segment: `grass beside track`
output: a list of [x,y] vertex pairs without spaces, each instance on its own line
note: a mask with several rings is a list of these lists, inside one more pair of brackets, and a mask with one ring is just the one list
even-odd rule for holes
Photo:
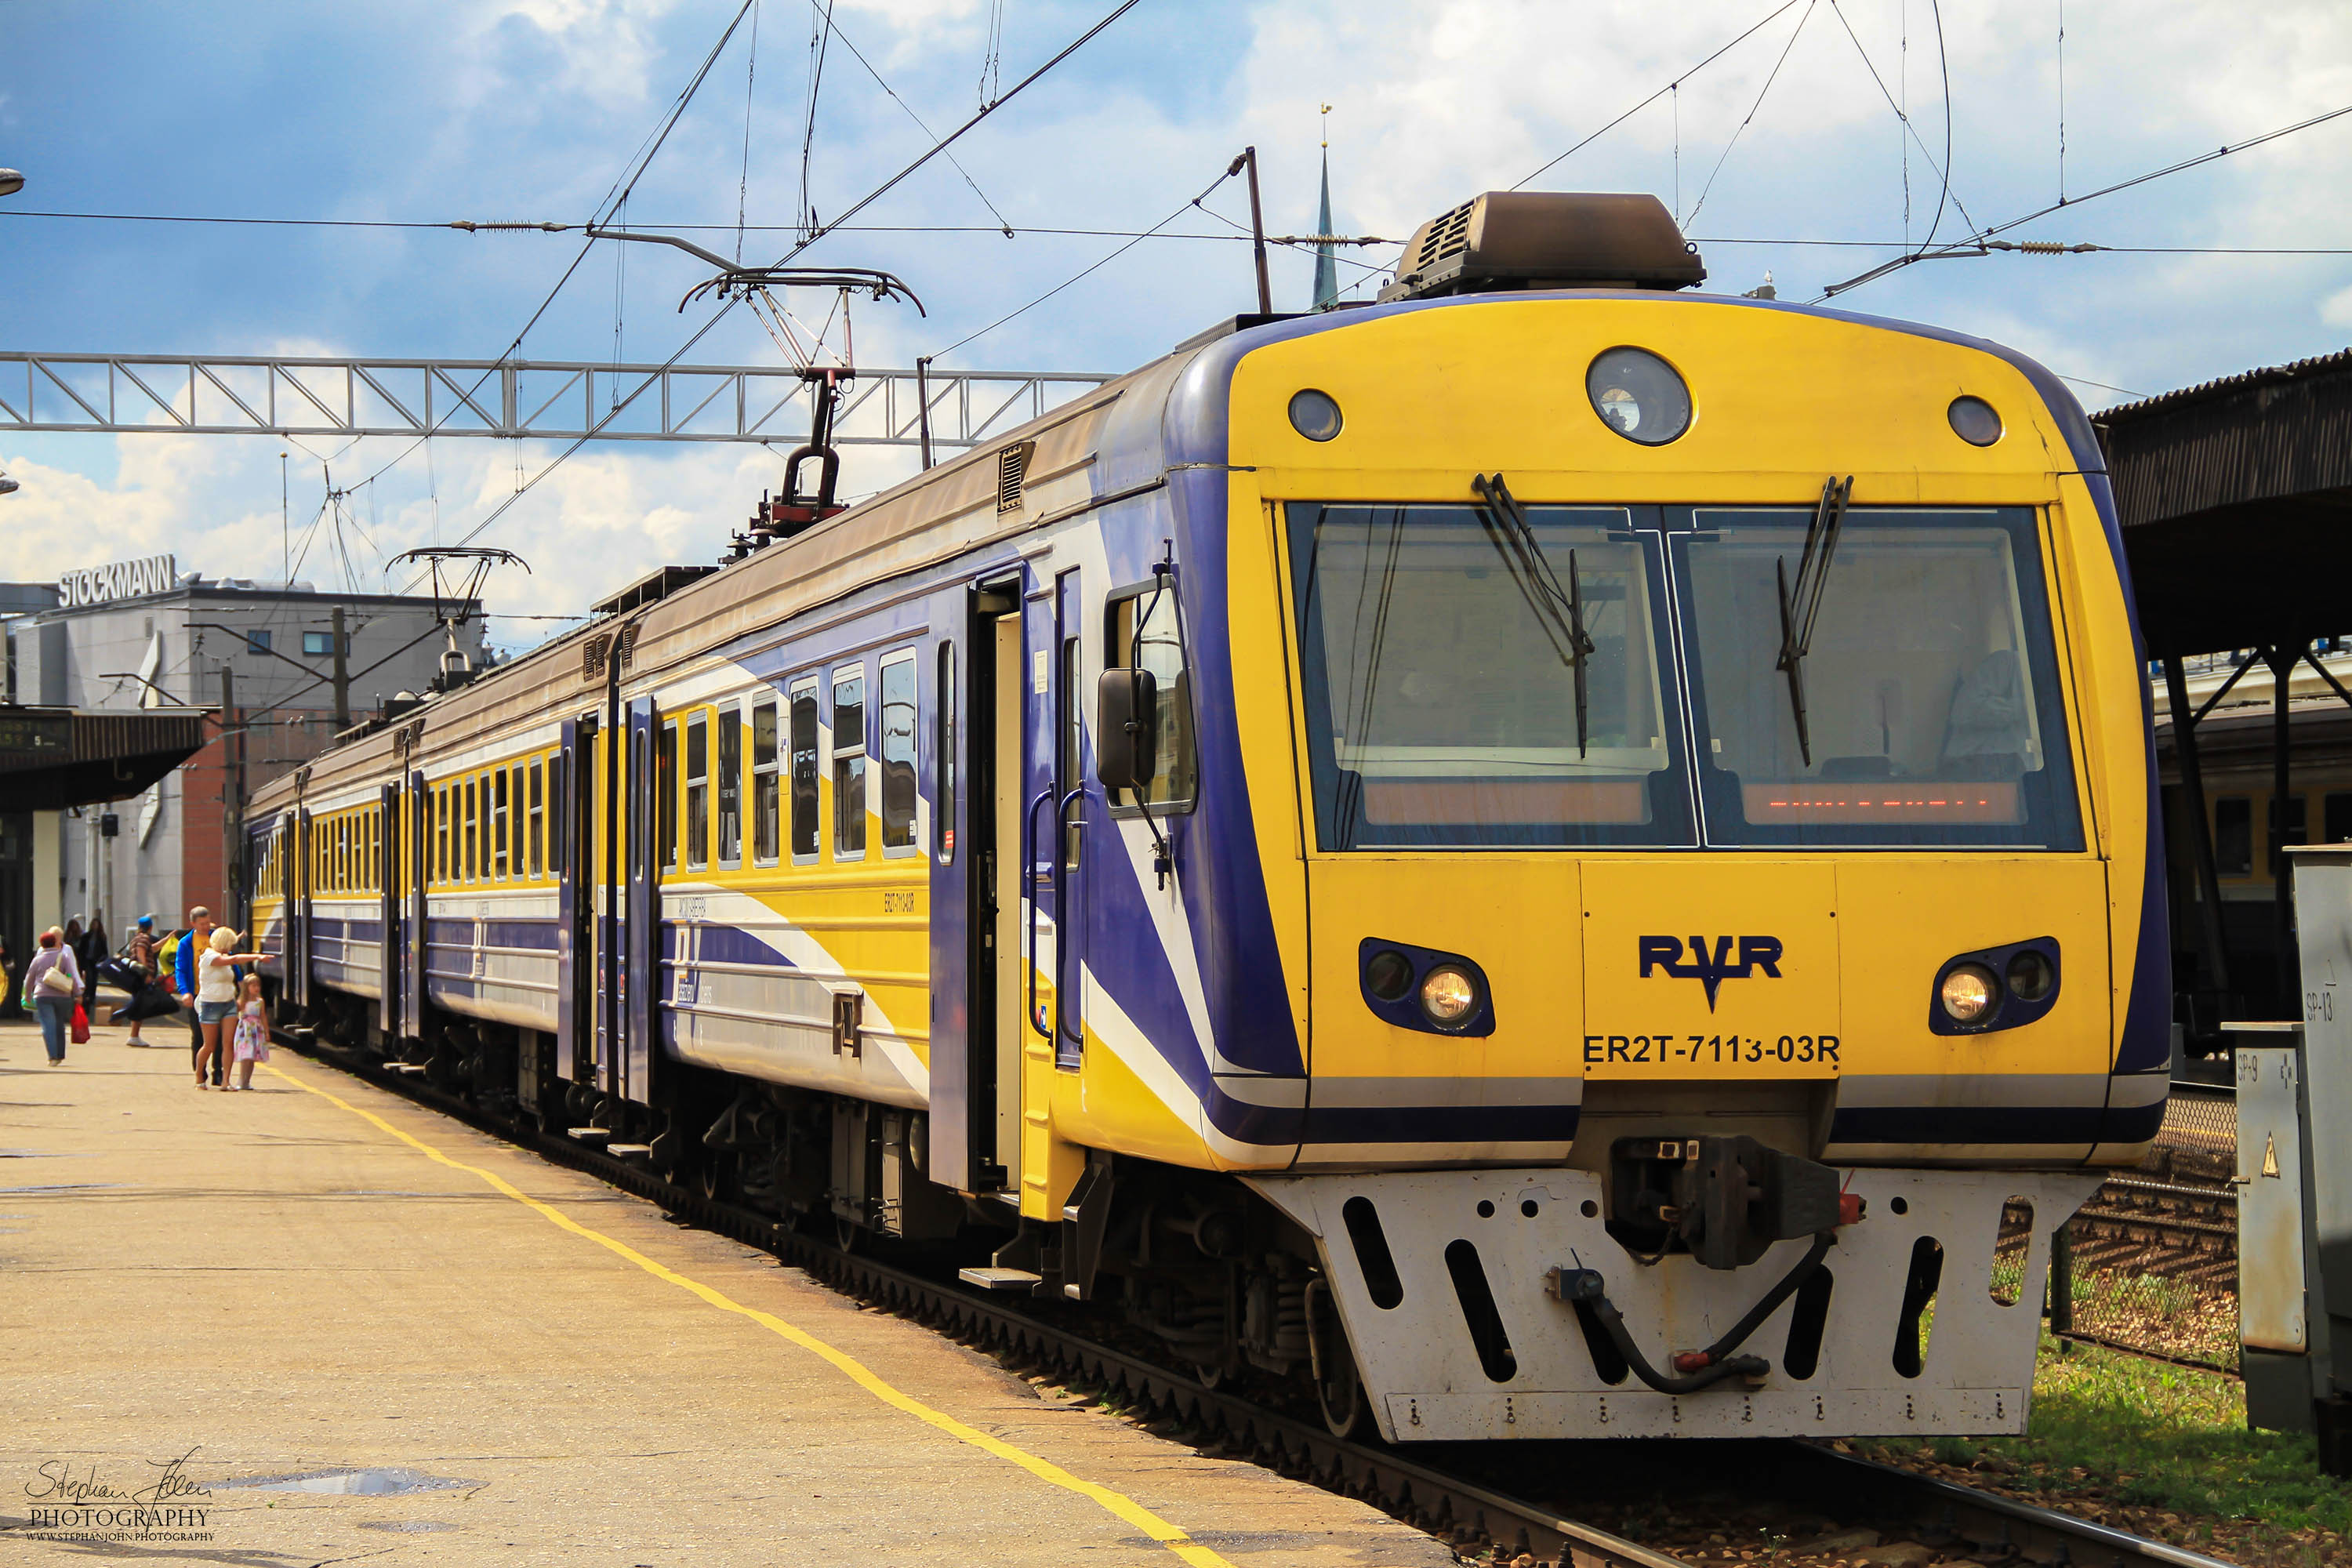
[[2231,1376],[2168,1364],[2095,1346],[2063,1345],[2046,1334],[2042,1338],[2029,1435],[2017,1438],[1940,1438],[1929,1443],[1858,1442],[1851,1446],[1864,1455],[1983,1488],[2258,1568],[2352,1564],[2352,1485],[2320,1474],[2311,1436],[2248,1430],[2242,1385]]

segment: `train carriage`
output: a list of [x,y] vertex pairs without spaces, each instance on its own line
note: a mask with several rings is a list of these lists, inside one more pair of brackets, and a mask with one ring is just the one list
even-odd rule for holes
[[2052,376],[1997,346],[1898,321],[1681,291],[1705,274],[1648,198],[1485,196],[1424,226],[1381,305],[1214,331],[1021,430],[705,575],[659,572],[583,629],[330,752],[257,799],[254,841],[272,858],[254,923],[283,949],[286,990],[317,1027],[465,1092],[779,1214],[956,1252],[974,1285],[1102,1303],[1209,1373],[1297,1379],[1335,1426],[1410,1439],[2021,1429],[2051,1228],[2155,1134],[2167,1080],[2168,984],[2144,678],[2110,498],[2088,425]]

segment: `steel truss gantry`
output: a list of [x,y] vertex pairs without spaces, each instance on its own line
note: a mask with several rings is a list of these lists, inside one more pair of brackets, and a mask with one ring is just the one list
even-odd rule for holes
[[[793,367],[633,364],[573,362],[0,353],[0,433],[142,433],[484,437],[626,441],[713,441],[797,445],[808,437],[813,388]],[[934,447],[979,446],[1112,377],[1094,374],[928,370],[924,376]],[[922,439],[916,371],[861,369],[842,392],[832,437],[836,445],[917,447]]]

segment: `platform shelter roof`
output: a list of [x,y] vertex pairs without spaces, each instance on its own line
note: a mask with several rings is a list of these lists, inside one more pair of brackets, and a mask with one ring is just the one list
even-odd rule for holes
[[2303,642],[2352,626],[2345,584],[2352,579],[2352,348],[2334,353],[2243,373],[2107,409],[2093,418],[2105,448],[2144,631],[2152,658]]

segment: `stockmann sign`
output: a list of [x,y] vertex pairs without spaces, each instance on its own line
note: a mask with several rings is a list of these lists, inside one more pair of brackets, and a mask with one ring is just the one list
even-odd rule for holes
[[168,553],[67,573],[59,580],[61,607],[71,608],[163,593],[176,584],[175,557]]

